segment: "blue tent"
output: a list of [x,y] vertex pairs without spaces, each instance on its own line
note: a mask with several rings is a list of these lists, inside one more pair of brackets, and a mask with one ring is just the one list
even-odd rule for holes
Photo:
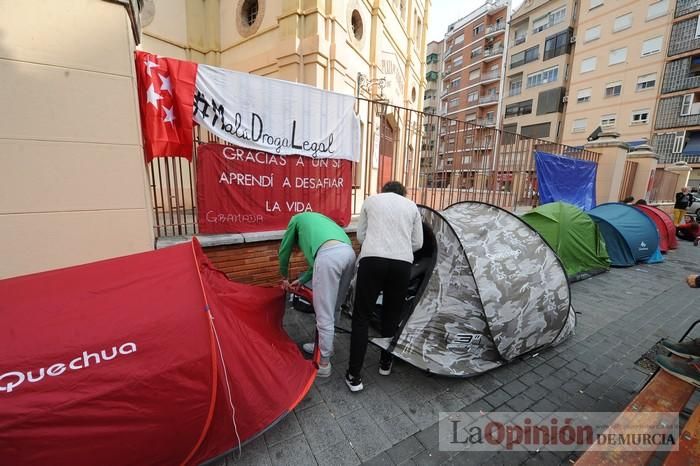
[[605,242],[607,250],[613,266],[631,266],[638,262],[654,263],[663,261],[659,248],[659,238],[657,229],[652,220],[634,207],[621,203],[605,203],[587,212],[598,225]]

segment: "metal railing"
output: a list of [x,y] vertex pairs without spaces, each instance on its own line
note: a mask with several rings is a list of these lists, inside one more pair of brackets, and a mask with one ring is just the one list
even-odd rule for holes
[[[406,185],[412,200],[439,210],[457,201],[472,200],[490,203],[512,210],[522,206],[537,206],[537,183],[533,152],[537,150],[597,162],[599,154],[581,149],[501,131],[493,127],[485,126],[401,107],[358,98],[356,107],[362,122],[362,150],[360,163],[353,164],[351,208],[354,214],[359,213],[364,199],[379,190],[386,181],[397,180]],[[198,146],[208,142],[224,143],[198,127],[193,134],[194,155],[192,162],[179,158],[158,158],[148,164],[148,169],[155,222],[154,228],[156,237],[191,235],[198,232],[197,225],[196,164]],[[437,141],[430,147],[424,128],[434,128]],[[385,110],[385,116],[378,116]]]

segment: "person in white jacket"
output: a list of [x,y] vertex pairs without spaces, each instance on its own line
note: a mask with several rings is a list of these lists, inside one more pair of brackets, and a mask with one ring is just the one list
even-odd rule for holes
[[[369,319],[373,312],[379,294],[383,292],[382,337],[391,337],[395,333],[407,293],[414,252],[421,248],[423,243],[423,233],[421,216],[415,203],[405,197],[406,188],[399,181],[390,181],[383,186],[382,193],[368,197],[364,202],[357,227],[357,238],[361,245],[355,291],[355,298],[353,312],[349,368],[346,374],[346,383],[352,392],[363,390],[361,371],[367,348]],[[390,375],[393,358],[389,352],[382,351],[379,368],[380,375]]]

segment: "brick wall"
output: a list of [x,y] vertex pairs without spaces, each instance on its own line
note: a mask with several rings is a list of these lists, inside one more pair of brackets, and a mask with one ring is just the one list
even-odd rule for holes
[[[203,248],[205,252],[216,268],[224,272],[231,280],[242,283],[258,285],[277,285],[281,279],[277,254],[280,244],[279,240]],[[297,249],[292,256],[291,263],[291,277],[296,278],[308,267],[302,254]],[[359,253],[359,245],[356,240],[355,234],[351,232],[350,236],[356,253]]]

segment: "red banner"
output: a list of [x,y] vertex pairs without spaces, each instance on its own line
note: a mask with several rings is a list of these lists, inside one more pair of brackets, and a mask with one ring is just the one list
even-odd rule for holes
[[206,234],[255,232],[285,229],[293,214],[308,211],[320,212],[344,226],[349,224],[351,216],[351,161],[335,159],[316,159],[304,156],[285,156],[233,146],[207,144],[199,147],[197,161],[197,194],[199,231]]

